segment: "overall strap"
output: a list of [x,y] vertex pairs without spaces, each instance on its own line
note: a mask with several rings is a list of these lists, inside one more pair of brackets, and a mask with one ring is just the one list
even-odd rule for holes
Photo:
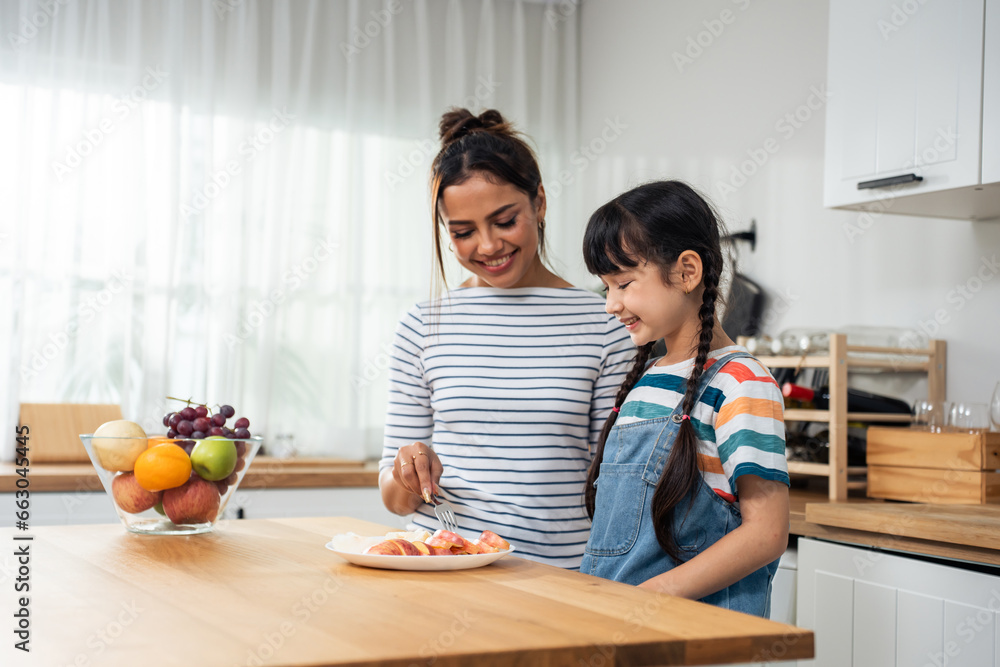
[[[662,473],[683,418],[683,400],[673,409],[667,427],[662,430],[656,444],[652,450],[645,466],[642,477],[648,484],[656,485]],[[694,404],[696,405],[720,370],[730,361],[740,358],[753,358],[750,353],[743,351],[735,351],[727,354],[719,358],[708,368],[703,371],[696,389]]]

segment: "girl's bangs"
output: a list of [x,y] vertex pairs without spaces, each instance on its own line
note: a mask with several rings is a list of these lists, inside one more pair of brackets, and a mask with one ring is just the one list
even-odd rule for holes
[[583,246],[585,263],[589,272],[593,275],[611,275],[637,266],[643,258],[629,249],[642,247],[642,239],[637,237],[638,227],[629,214],[615,199],[598,208],[587,223]]

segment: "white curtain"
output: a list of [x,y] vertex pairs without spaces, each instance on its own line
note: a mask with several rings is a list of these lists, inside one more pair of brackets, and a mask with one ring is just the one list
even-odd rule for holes
[[[290,435],[301,454],[363,458],[378,454],[384,417],[387,352],[400,313],[429,294],[431,257],[427,175],[436,148],[436,122],[447,106],[498,107],[535,140],[545,175],[559,174],[574,150],[577,108],[577,16],[537,2],[433,0],[165,0],[0,0],[0,299],[0,426],[4,460],[13,456],[13,430],[21,402],[120,402],[126,416],[159,433],[162,414],[179,406],[166,396],[232,404],[271,443]],[[580,220],[561,199],[547,218],[557,268],[578,265]]]

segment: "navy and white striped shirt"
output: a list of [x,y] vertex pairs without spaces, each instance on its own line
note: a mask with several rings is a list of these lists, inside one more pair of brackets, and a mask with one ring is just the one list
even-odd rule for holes
[[[594,446],[636,351],[626,331],[614,317],[606,314],[602,297],[579,288],[526,288],[508,289],[475,287],[452,290],[432,309],[431,301],[418,304],[403,318],[397,330],[389,377],[389,398],[381,469],[391,467],[398,448],[419,441],[431,445],[442,462],[441,495],[455,507],[461,531],[472,539],[488,528],[515,544],[519,556],[568,568],[578,568],[591,527],[583,503],[583,487]],[[432,531],[439,527],[430,507],[422,504],[413,518],[415,524]]]

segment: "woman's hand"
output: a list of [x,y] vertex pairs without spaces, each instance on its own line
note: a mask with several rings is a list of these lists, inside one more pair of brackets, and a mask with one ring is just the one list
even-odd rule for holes
[[425,502],[431,503],[431,494],[437,493],[437,482],[440,478],[442,471],[442,466],[436,454],[432,449],[423,443],[417,442],[412,445],[401,447],[398,451],[394,461],[393,472],[393,478],[402,488],[419,497]]
[[381,473],[379,482],[384,504],[391,511],[401,516],[414,512],[422,503],[431,501],[430,495],[438,492],[437,483],[442,473],[442,464],[432,448],[421,442],[399,448],[391,470],[387,469]]

